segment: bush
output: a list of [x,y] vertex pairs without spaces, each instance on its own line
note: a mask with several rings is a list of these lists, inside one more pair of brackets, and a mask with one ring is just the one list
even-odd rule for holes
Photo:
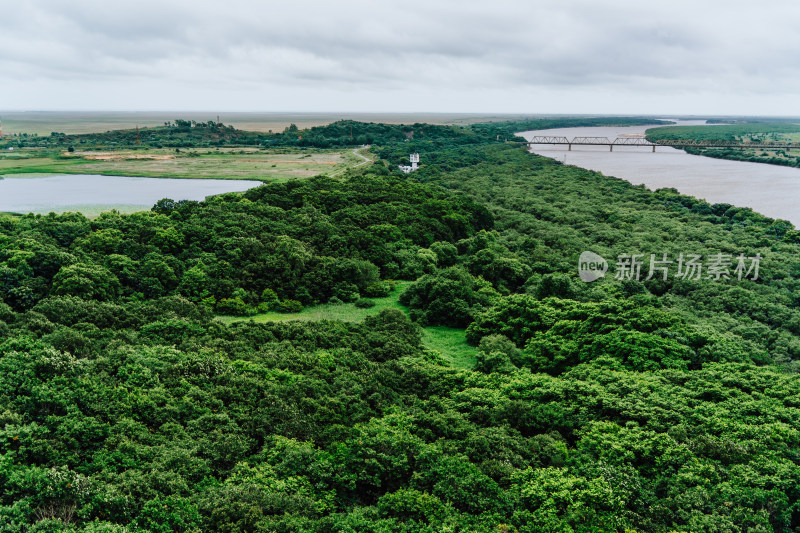
[[344,302],[353,302],[359,298],[359,293],[358,288],[355,284],[347,282],[339,282],[334,289],[334,296],[338,298]]
[[361,298],[357,300],[356,300],[354,304],[357,308],[371,308],[375,306],[376,304],[373,300],[365,298]]
[[267,288],[262,291],[261,297],[261,304],[259,307],[261,310],[262,306],[266,310],[275,310],[279,305],[279,299],[277,295],[273,289]]
[[372,284],[366,287],[363,292],[364,296],[373,297],[385,297],[389,295],[394,289],[394,284],[390,282],[385,281],[381,281]]
[[460,267],[450,267],[432,274],[426,274],[410,286],[400,297],[400,303],[411,308],[411,318],[425,325],[442,325],[464,328],[483,311],[491,306],[498,295],[487,281],[473,276]]
[[479,351],[477,357],[476,370],[487,373],[496,372],[511,372],[516,368],[512,361],[519,358],[521,351],[517,348],[513,342],[503,335],[494,334],[485,336],[481,339],[478,347]]
[[574,298],[575,291],[568,275],[555,273],[557,274],[547,274],[543,276],[535,292],[537,299],[543,299],[548,297],[569,298]]
[[447,267],[455,265],[458,260],[458,249],[452,243],[439,241],[433,243],[429,248],[436,254],[439,267]]
[[303,309],[303,305],[300,301],[289,299],[281,301],[277,309],[278,312],[285,313],[297,313]]
[[217,304],[216,311],[221,314],[237,316],[247,316],[252,313],[253,309],[246,304],[242,299],[238,297],[226,298],[220,300]]

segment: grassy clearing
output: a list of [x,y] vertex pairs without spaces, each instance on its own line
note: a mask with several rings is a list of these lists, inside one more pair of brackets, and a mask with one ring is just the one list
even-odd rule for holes
[[[307,308],[297,313],[286,313],[268,312],[249,317],[218,316],[217,320],[226,324],[244,321],[252,321],[257,323],[299,320],[307,321],[334,320],[346,322],[360,322],[368,316],[376,314],[385,309],[398,309],[408,314],[408,309],[399,303],[399,295],[413,282],[407,281],[399,281],[393,293],[386,297],[371,299],[377,304],[373,307],[368,309],[357,308],[353,303],[335,305],[325,304]],[[423,327],[423,342],[426,347],[437,351],[456,368],[472,369],[476,363],[477,349],[467,344],[464,330],[442,326]]]
[[117,151],[60,153],[22,150],[0,155],[0,174],[39,173],[94,174],[124,176],[158,177],[165,178],[271,180],[283,181],[314,176],[339,174],[349,168],[363,164],[363,160],[350,150],[305,150],[213,149],[185,150],[178,152],[162,149],[147,150],[121,150]]
[[371,298],[377,305],[368,309],[357,308],[353,303],[334,304],[324,304],[306,308],[297,313],[288,313],[268,312],[249,317],[218,316],[217,320],[227,324],[251,320],[258,323],[297,320],[315,321],[322,320],[337,320],[347,322],[358,322],[370,315],[376,314],[384,309],[391,308],[398,309],[407,313],[408,309],[399,303],[399,296],[413,282],[409,281],[397,281],[395,289],[390,295],[380,298]]
[[356,307],[353,303],[333,304],[324,304],[306,308],[297,313],[285,313],[271,312],[263,313],[250,317],[220,316],[216,319],[226,324],[251,320],[257,323],[268,322],[276,322],[296,320],[312,321],[327,320],[337,320],[347,322],[358,322],[370,315],[376,314],[385,309],[392,308],[408,312],[408,310],[398,302],[399,295],[410,285],[411,281],[398,281],[395,289],[389,296],[380,298],[371,298],[376,304],[373,308],[363,309]]
[[427,347],[435,350],[441,353],[445,359],[449,360],[454,367],[465,369],[473,369],[477,361],[477,348],[466,343],[465,330],[461,329],[444,326],[430,326],[423,328],[423,342]]

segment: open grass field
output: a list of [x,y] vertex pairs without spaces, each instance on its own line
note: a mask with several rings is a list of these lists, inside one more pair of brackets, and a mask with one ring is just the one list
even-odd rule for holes
[[20,133],[48,135],[52,132],[72,134],[105,132],[111,130],[158,126],[177,118],[199,122],[216,121],[218,116],[223,123],[245,131],[280,132],[293,123],[301,129],[328,124],[344,119],[391,124],[410,124],[417,123],[440,124],[468,124],[478,122],[513,120],[521,118],[521,115],[449,113],[289,113],[271,112],[255,113],[229,112],[181,112],[177,111],[155,112],[90,112],[0,111],[0,117],[5,135]]
[[142,150],[124,150],[105,152],[55,152],[31,149],[0,153],[0,174],[15,174],[36,173],[90,174],[153,177],[276,180],[280,181],[320,175],[335,175],[355,166],[365,163],[364,157],[372,159],[367,149],[351,150],[295,150],[283,149],[265,150],[254,148],[222,149],[175,150],[162,149]]
[[[216,318],[220,321],[227,324],[244,321],[252,321],[257,323],[298,320],[306,321],[335,320],[346,322],[359,322],[368,316],[376,314],[382,310],[392,308],[408,313],[408,309],[399,303],[399,295],[413,282],[409,281],[398,281],[395,289],[389,296],[381,298],[371,298],[376,304],[373,308],[364,309],[358,308],[352,303],[348,303],[335,305],[325,304],[307,308],[297,313],[285,313],[271,312],[259,314],[252,317],[242,317],[220,316]],[[459,368],[470,369],[476,365],[477,349],[466,342],[465,330],[443,326],[423,327],[423,343],[429,348],[440,352],[443,357]]]

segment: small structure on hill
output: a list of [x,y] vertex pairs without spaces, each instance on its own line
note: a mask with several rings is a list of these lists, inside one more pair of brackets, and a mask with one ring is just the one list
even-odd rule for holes
[[419,159],[419,153],[412,153],[409,157],[411,164],[410,166],[404,165],[399,165],[400,170],[405,173],[409,173],[414,171],[418,169]]

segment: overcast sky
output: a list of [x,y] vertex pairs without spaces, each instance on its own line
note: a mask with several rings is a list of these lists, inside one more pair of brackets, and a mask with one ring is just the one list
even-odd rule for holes
[[373,1],[135,0],[29,0],[4,3],[0,20],[0,110],[384,111],[429,112],[723,114],[800,115],[800,1],[771,0],[767,3],[705,0],[660,2],[599,0]]

